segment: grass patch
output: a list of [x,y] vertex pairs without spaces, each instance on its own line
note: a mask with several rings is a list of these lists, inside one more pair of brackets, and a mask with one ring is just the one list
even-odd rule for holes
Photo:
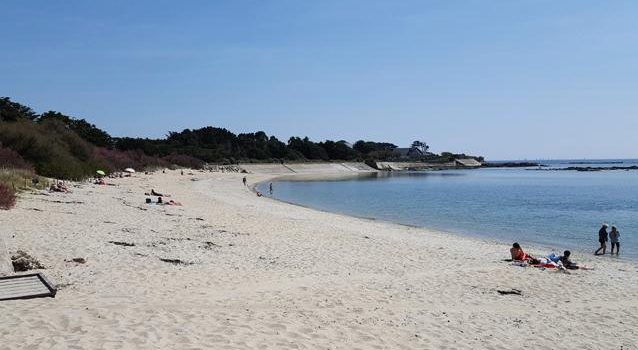
[[18,191],[43,189],[48,187],[48,180],[38,176],[31,170],[25,169],[20,169],[0,168],[0,209],[7,210],[15,206]]

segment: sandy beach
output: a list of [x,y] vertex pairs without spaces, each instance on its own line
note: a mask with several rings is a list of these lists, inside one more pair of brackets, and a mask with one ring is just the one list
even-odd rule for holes
[[[242,174],[196,172],[183,176],[177,171],[109,180],[113,187],[79,182],[71,187],[72,193],[23,193],[15,209],[0,212],[1,231],[10,254],[22,249],[37,258],[47,269],[41,270],[60,290],[55,298],[0,302],[0,349],[501,349],[524,348],[575,349],[638,349],[638,263],[577,253],[572,259],[595,270],[562,272],[507,264],[509,245],[423,229],[323,212],[259,197],[241,183]],[[143,202],[150,190],[167,193],[184,206],[147,205]],[[249,185],[275,176],[248,174]],[[520,289],[523,295],[500,295],[496,290]],[[73,263],[72,258],[85,258],[87,263]],[[548,253],[530,248],[532,255]]]

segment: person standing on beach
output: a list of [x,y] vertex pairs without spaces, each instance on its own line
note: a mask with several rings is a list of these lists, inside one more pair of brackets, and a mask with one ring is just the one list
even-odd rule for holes
[[609,234],[609,236],[611,244],[611,252],[610,254],[614,255],[614,248],[616,248],[616,255],[619,255],[619,240],[620,234],[616,227],[617,226],[612,225],[611,230]]
[[247,179],[245,175],[242,180],[244,186],[247,186]]
[[269,194],[272,195],[273,193],[273,185],[271,182],[269,185]]
[[598,253],[602,250],[602,254],[603,256],[606,252],[606,243],[608,239],[608,233],[607,231],[608,225],[604,223],[599,231],[599,239],[600,247],[596,250],[595,255],[602,255]]

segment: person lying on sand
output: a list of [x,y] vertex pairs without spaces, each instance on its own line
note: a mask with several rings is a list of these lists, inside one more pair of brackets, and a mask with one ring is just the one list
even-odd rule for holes
[[171,197],[171,195],[166,193],[160,193],[153,190],[155,189],[152,189],[150,193],[148,192],[145,193],[145,195],[151,195],[161,197]]
[[[177,201],[172,200],[166,201],[168,202],[163,201],[162,197],[158,197],[156,204],[161,205],[167,205],[178,206],[182,206],[182,203]],[[145,202],[147,203],[145,204],[153,204],[151,198],[146,198]]]
[[515,242],[510,250],[512,260],[516,260],[523,261],[529,260],[533,257],[530,256],[525,252],[523,250],[519,244],[519,243]]
[[64,182],[60,181],[57,186],[59,190],[60,189],[63,192],[69,192],[69,190]]
[[68,189],[66,186],[63,182],[60,181],[60,182],[57,181],[51,185],[49,189],[50,192],[62,192],[66,193],[70,191]]

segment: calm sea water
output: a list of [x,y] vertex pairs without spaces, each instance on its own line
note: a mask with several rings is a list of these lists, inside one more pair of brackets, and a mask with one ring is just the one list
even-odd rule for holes
[[[324,210],[438,229],[450,232],[478,236],[509,243],[517,241],[523,244],[533,244],[560,251],[567,249],[591,252],[598,247],[597,232],[603,222],[616,225],[621,233],[621,257],[638,260],[638,171],[604,171],[598,172],[544,171],[511,169],[452,170],[435,172],[381,173],[362,178],[336,181],[278,181],[274,183],[273,198]],[[550,167],[615,165],[620,166],[637,165],[638,161],[625,161],[621,164],[610,161],[598,161],[594,164],[576,164],[584,161],[545,161]],[[268,184],[261,184],[259,190],[266,194]]]

